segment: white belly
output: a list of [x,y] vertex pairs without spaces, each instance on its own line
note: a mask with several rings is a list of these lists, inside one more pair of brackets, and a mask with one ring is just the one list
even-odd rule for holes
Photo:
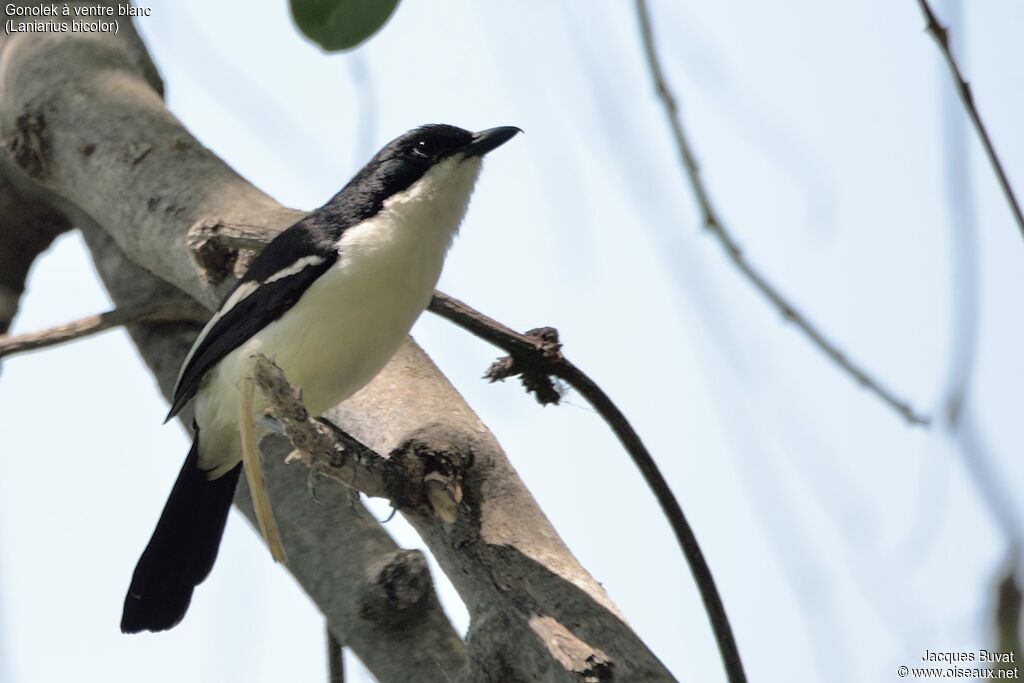
[[[278,363],[292,385],[302,389],[304,402],[311,415],[317,415],[355,393],[379,372],[398,348],[428,303],[440,272],[440,258],[424,259],[423,254],[386,252],[378,258],[356,260],[357,265],[337,264],[314,283],[284,318],[269,325],[219,363],[196,395],[196,414],[200,429],[200,466],[215,477],[233,467],[242,457],[237,442],[238,401],[236,388],[244,361],[253,353],[262,353]],[[264,405],[257,393],[257,410]]]

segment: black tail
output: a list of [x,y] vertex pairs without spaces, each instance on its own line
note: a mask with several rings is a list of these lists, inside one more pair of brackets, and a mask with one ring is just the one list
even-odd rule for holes
[[209,480],[198,466],[198,434],[168,499],[152,537],[137,565],[125,600],[121,626],[123,633],[167,630],[180,622],[187,611],[194,588],[207,577],[214,564],[241,469],[241,463],[217,479]]

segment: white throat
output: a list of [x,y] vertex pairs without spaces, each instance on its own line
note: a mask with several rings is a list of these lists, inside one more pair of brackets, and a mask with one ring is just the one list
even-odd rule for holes
[[401,268],[393,274],[413,286],[435,286],[445,258],[468,207],[469,199],[482,166],[479,158],[464,159],[457,155],[445,160],[433,167],[407,189],[386,199],[381,210],[373,217],[346,230],[338,241],[340,256],[338,266],[343,269],[391,265]]
[[394,222],[395,227],[409,226],[412,230],[438,231],[446,241],[446,250],[456,234],[468,207],[469,201],[482,166],[480,157],[464,159],[458,154],[435,165],[417,181],[404,191],[396,194],[385,200],[381,214]]

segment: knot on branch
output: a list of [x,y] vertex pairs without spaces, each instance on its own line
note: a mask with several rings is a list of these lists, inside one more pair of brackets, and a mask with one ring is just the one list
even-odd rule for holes
[[220,284],[229,274],[239,278],[245,273],[255,256],[273,236],[265,228],[229,223],[218,220],[205,219],[198,221],[190,227],[186,235],[186,244],[198,266],[203,280],[212,285]]
[[386,555],[370,567],[367,583],[362,587],[358,600],[358,613],[360,617],[381,627],[394,628],[415,617],[431,592],[432,584],[428,566],[423,553],[417,550],[398,550]]
[[48,158],[49,150],[49,144],[46,135],[46,123],[43,114],[39,112],[24,112],[18,116],[15,122],[15,133],[7,142],[6,146],[16,164],[29,176],[39,179],[44,177],[48,171],[49,162]]
[[577,673],[585,683],[609,683],[614,680],[613,668],[615,663],[601,656],[592,654],[587,657],[585,662],[586,666]]
[[473,462],[473,451],[463,436],[440,424],[433,424],[418,430],[392,452],[391,456],[399,465],[396,479],[388,487],[397,506],[403,508],[419,507],[428,510],[430,514],[448,524],[456,522],[463,499],[463,481]]
[[540,405],[559,404],[566,391],[561,383],[552,378],[554,367],[563,360],[558,331],[552,327],[540,327],[528,331],[524,334],[533,344],[533,348],[528,351],[513,352],[510,356],[499,358],[486,371],[484,378],[493,383],[518,375],[526,391],[533,394]]
[[529,627],[540,638],[550,653],[566,670],[573,673],[575,679],[585,683],[610,683],[615,680],[613,660],[602,650],[584,641],[564,624],[550,615],[535,615],[529,619]]

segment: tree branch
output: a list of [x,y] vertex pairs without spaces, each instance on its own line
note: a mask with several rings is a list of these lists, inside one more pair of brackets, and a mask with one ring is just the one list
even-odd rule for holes
[[389,471],[393,463],[328,421],[312,419],[303,404],[301,391],[292,387],[281,369],[263,354],[251,356],[253,380],[269,407],[268,411],[296,449],[287,459],[299,459],[304,465],[369,496],[389,498],[388,480],[395,476]]
[[326,633],[326,645],[328,661],[328,683],[345,683],[345,673],[343,651],[343,646],[330,629],[329,627],[325,627]]
[[[946,191],[944,195],[950,210],[951,245],[953,255],[951,285],[952,296],[951,336],[948,385],[943,398],[944,424],[962,459],[966,470],[993,519],[1002,530],[1007,542],[1006,556],[994,592],[995,609],[993,615],[996,646],[1000,652],[1022,651],[1019,626],[1020,594],[1017,578],[1024,541],[1012,498],[1006,491],[1006,478],[1002,476],[971,408],[970,388],[978,350],[978,324],[980,291],[977,234],[974,218],[966,130],[961,116],[962,92],[957,89],[957,94],[943,92],[942,113]],[[934,35],[943,37],[940,45],[952,52],[947,34],[930,15],[929,25]],[[954,78],[958,80],[958,70],[953,62]],[[927,17],[931,8],[924,7]]]
[[287,555],[284,549],[279,527],[273,514],[268,493],[262,459],[257,447],[254,408],[254,397],[255,389],[254,380],[249,376],[253,369],[252,364],[257,358],[252,356],[248,361],[249,367],[243,367],[237,387],[238,395],[238,431],[242,455],[243,470],[260,536],[267,546],[274,561],[287,565]]
[[646,0],[636,0],[636,7],[646,59],[658,96],[664,107],[681,161],[703,217],[704,226],[716,239],[732,263],[755,288],[775,307],[785,320],[795,325],[816,348],[863,387],[875,395],[912,425],[928,425],[931,418],[916,411],[909,402],[899,397],[866,371],[861,365],[851,359],[773,285],[747,261],[740,246],[720,218],[711,201],[709,193],[700,174],[698,163],[683,128],[678,106],[662,69],[657,51]]
[[[270,360],[257,354],[254,358],[253,379],[268,404],[268,411],[296,449],[286,459],[303,461],[311,469],[369,495],[387,498],[416,528],[435,551],[435,556],[458,587],[469,578],[474,591],[498,589],[498,603],[482,614],[474,613],[469,641],[489,662],[485,680],[470,676],[468,680],[517,681],[524,671],[535,671],[522,680],[549,680],[531,652],[522,651],[517,662],[509,662],[499,654],[503,643],[528,635],[576,674],[598,681],[609,680],[611,668],[624,666],[627,649],[639,644],[635,639],[609,641],[603,648],[591,640],[599,633],[590,627],[580,628],[589,619],[608,619],[611,605],[592,604],[563,582],[562,572],[553,572],[505,541],[511,530],[497,507],[503,504],[487,492],[497,486],[511,501],[518,497],[507,488],[503,465],[485,457],[476,436],[438,424],[425,426],[395,444],[386,457],[328,421],[312,419],[302,404],[300,391],[290,386],[281,370]],[[561,611],[552,614],[537,599],[555,586],[576,609],[592,614],[570,630]],[[413,385],[401,393],[419,405],[430,402]],[[661,680],[668,674],[659,668],[648,669],[639,680]],[[519,508],[520,524],[535,511]],[[386,375],[373,380],[391,386],[393,381]],[[405,353],[399,352],[398,365],[410,362]],[[340,414],[340,422],[346,422],[346,415],[335,410],[331,418]],[[439,532],[446,543],[437,547]],[[476,526],[490,517],[490,525]],[[467,600],[467,604],[480,606],[478,601]],[[492,668],[500,661],[507,662],[500,668]],[[477,321],[492,323],[481,315]]]
[[23,191],[0,168],[0,206],[4,207],[0,215],[0,336],[7,332],[16,314],[29,270],[38,255],[45,251],[59,234],[69,229],[68,222],[59,212]]
[[437,519],[450,525],[457,520],[459,506],[462,502],[461,473],[457,467],[439,466],[409,471],[402,467],[402,449],[388,457],[382,456],[326,419],[311,419],[303,403],[301,392],[290,385],[283,371],[262,353],[251,356],[253,380],[268,405],[268,413],[277,423],[295,448],[285,461],[299,460],[319,475],[326,476],[366,495],[388,499],[395,509],[413,507],[424,501]]
[[87,317],[47,329],[18,335],[0,335],[0,358],[11,355],[50,347],[100,333],[115,327],[140,324],[176,322],[191,322],[201,326],[209,317],[209,311],[190,300],[178,303],[151,305],[142,305],[125,309],[118,309]]
[[963,106],[971,121],[981,142],[1020,232],[1024,237],[1024,214],[1008,180],[1007,176],[978,110],[969,84],[964,78],[951,50],[948,29],[940,24],[927,0],[917,0],[927,23],[926,30],[934,39],[946,62]]
[[[1013,555],[999,576],[995,591],[996,595],[994,615],[997,651],[1007,653],[1024,653],[1024,639],[1021,632],[1022,602],[1024,598],[1018,578],[1021,563],[1018,555]],[[1000,662],[998,669],[1013,669],[1016,678],[1016,666]]]
[[671,526],[702,598],[730,681],[746,681],[740,656],[726,612],[712,574],[694,533],[670,487],[643,442],[626,417],[602,389],[587,375],[563,355],[556,330],[552,328],[540,328],[521,334],[490,318],[462,302],[436,290],[428,310],[456,324],[477,336],[505,350],[510,356],[493,364],[485,376],[493,382],[520,374],[525,387],[542,403],[559,403],[560,395],[550,382],[550,375],[562,379],[580,393],[600,415],[613,431],[637,467],[656,498]]

